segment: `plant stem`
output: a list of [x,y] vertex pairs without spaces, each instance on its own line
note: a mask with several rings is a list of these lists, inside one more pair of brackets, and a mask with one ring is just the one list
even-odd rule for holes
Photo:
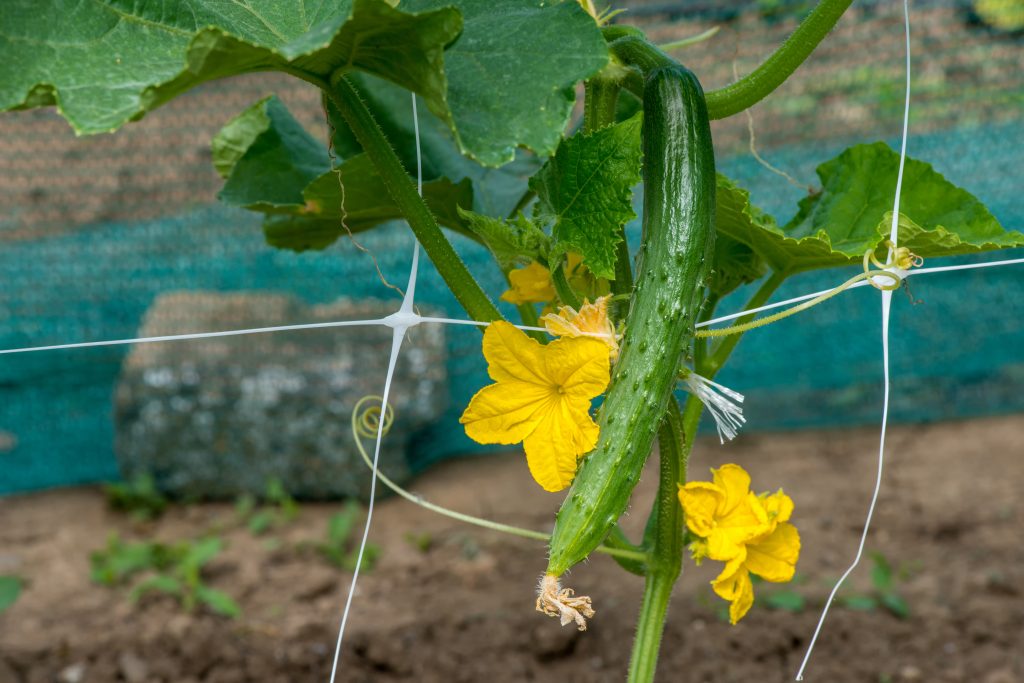
[[564,270],[564,259],[560,259],[549,266],[549,270],[554,288],[562,304],[573,308],[579,310],[581,303],[566,278]]
[[666,614],[674,585],[681,571],[683,531],[683,514],[678,499],[678,485],[684,480],[689,451],[683,431],[683,424],[678,405],[673,398],[659,432],[659,486],[652,515],[655,519],[653,546],[650,550],[643,600],[633,646],[628,677],[628,683],[650,683],[654,678]]
[[332,80],[325,92],[336,105],[375,167],[392,198],[409,224],[417,238],[456,298],[473,320],[487,322],[503,319],[501,314],[462,261],[440,228],[435,218],[417,191],[412,179],[403,167],[397,155],[365,104],[344,75]]
[[[815,9],[806,17],[792,34],[755,70],[740,80],[723,88],[707,92],[706,97],[709,119],[726,118],[749,108],[779,87],[808,57],[832,29],[853,0],[821,0]],[[604,35],[614,56],[626,64],[636,67],[643,73],[675,62],[661,50],[633,31],[627,31],[619,27],[606,27]],[[643,80],[641,73],[635,72],[623,80],[624,86],[638,96],[642,96]]]
[[616,108],[621,85],[618,80],[604,76],[603,71],[585,83],[585,98],[583,126],[584,133],[589,134],[616,122]]
[[706,97],[710,119],[726,118],[749,108],[780,86],[807,58],[832,29],[849,6],[853,0],[822,0],[778,49],[751,73],[730,86],[707,93]]

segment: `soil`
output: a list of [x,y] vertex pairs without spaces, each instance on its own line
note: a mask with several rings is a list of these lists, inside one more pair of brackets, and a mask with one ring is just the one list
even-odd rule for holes
[[[0,501],[0,574],[17,574],[28,582],[22,596],[0,619],[0,683],[74,682],[197,683],[327,681],[338,623],[351,575],[301,547],[322,537],[335,505],[303,505],[297,519],[261,538],[234,524],[230,504],[174,506],[157,522],[142,524],[109,510],[97,489],[69,489]],[[1024,416],[892,429],[882,496],[867,547],[907,573],[895,584],[910,608],[906,619],[882,609],[860,611],[838,604],[832,609],[808,671],[807,681],[1024,682],[1024,515],[1021,452]],[[371,540],[382,548],[376,568],[361,577],[341,660],[340,681],[536,681],[565,683],[623,681],[642,583],[606,557],[596,556],[568,577],[577,592],[593,596],[598,613],[585,634],[534,612],[532,588],[545,563],[542,545],[461,525],[391,498],[375,514]],[[863,430],[745,435],[725,447],[702,440],[690,466],[693,478],[703,478],[709,466],[735,461],[749,469],[759,490],[782,486],[794,498],[803,547],[797,583],[786,587],[758,584],[758,596],[794,590],[808,601],[803,610],[787,611],[759,605],[735,628],[722,621],[721,604],[706,585],[716,567],[686,568],[670,609],[658,680],[691,682],[792,681],[830,586],[855,553],[874,479],[877,431]],[[111,531],[129,539],[152,537],[169,541],[200,536],[218,524],[228,547],[206,568],[206,581],[239,601],[245,613],[235,621],[200,611],[187,614],[166,596],[130,603],[127,588],[102,588],[89,580],[89,553],[103,546]],[[428,473],[413,487],[434,503],[537,529],[549,525],[559,498],[542,492],[529,479],[520,454],[445,463]],[[847,595],[871,593],[870,559],[855,572]],[[649,472],[637,494],[634,509],[646,510],[655,478]],[[646,515],[638,512],[625,521],[633,532]]]

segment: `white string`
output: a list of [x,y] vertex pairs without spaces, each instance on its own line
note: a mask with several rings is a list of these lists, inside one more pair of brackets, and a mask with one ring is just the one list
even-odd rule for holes
[[222,337],[261,334],[275,332],[355,326],[387,325],[386,319],[369,319],[371,320],[339,321],[289,325],[222,331],[170,335],[98,341],[73,343],[46,346],[28,347],[9,349],[0,349],[0,355],[56,350],[97,347],[175,341],[180,341]]
[[[7,349],[0,349],[0,355],[55,350],[163,342],[192,340],[208,338],[258,334],[285,331],[294,331],[351,326],[390,326],[394,322],[389,318],[348,321],[338,321],[289,325],[248,329],[120,339]],[[697,329],[804,301],[829,293],[838,287],[807,294],[749,309],[743,310],[696,324]],[[920,275],[967,270],[1000,266],[1024,264],[1024,258],[1017,258],[979,263],[920,268],[910,271],[897,271],[898,275],[903,278]],[[417,315],[418,322],[485,327],[492,323],[490,322]],[[518,329],[526,331],[547,331],[544,327],[513,325]],[[846,289],[852,289],[871,284],[864,279],[851,285]],[[418,248],[414,253],[414,258],[418,258]]]
[[[889,331],[892,290],[882,290],[881,295],[881,330],[883,365],[883,406],[875,483],[856,554],[852,562],[833,587],[824,606],[813,635],[795,678],[801,681],[831,605],[839,589],[861,561],[869,530],[880,492],[884,469],[884,459],[890,396],[890,362]],[[909,117],[911,81],[909,0],[903,0],[905,44],[905,69],[906,73],[904,113],[899,167],[896,185],[890,241],[889,261],[891,262],[897,241],[899,205],[907,142],[907,125]]]
[[[423,319],[414,311],[414,300],[418,273],[419,253],[419,243],[417,239],[414,247],[407,288],[401,305],[398,311],[384,319],[383,323],[392,327],[393,333],[391,349],[381,403],[381,419],[378,425],[372,467],[372,474],[366,520],[340,625],[333,659],[330,682],[335,683],[344,635],[357,585],[371,526],[375,503],[376,486],[379,474],[379,457],[386,420],[382,417],[387,414],[388,402],[393,377],[402,343],[409,327],[419,324]],[[418,193],[422,198],[422,165],[416,95],[411,93],[417,167],[417,185]]]

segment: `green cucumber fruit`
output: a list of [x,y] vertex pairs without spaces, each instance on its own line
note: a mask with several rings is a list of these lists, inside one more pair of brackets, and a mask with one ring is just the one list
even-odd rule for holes
[[676,65],[653,69],[645,78],[643,104],[644,197],[643,236],[638,275],[625,324],[624,338],[607,395],[599,414],[600,438],[595,450],[586,457],[557,516],[551,543],[547,575],[557,577],[582,560],[602,542],[628,506],[629,500],[652,446],[672,394],[681,357],[692,340],[696,315],[701,305],[713,250],[716,184],[713,146],[703,90],[694,74]]

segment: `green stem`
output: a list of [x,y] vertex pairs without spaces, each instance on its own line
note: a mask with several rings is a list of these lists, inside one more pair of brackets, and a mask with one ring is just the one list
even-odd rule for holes
[[585,83],[585,103],[583,125],[584,133],[589,134],[615,123],[616,119],[616,109],[621,85],[618,80],[606,77],[600,73]]
[[554,288],[562,304],[573,307],[574,309],[579,310],[581,303],[575,292],[569,284],[565,276],[564,267],[565,262],[564,258],[551,264],[549,270]]
[[832,29],[849,6],[853,0],[822,0],[815,9],[806,17],[792,34],[755,70],[740,80],[724,88],[707,93],[706,98],[709,114],[712,119],[726,118],[749,108],[780,86],[810,55]]
[[652,515],[656,518],[642,605],[632,651],[628,679],[628,683],[650,683],[654,678],[666,614],[674,585],[681,571],[683,532],[683,514],[678,499],[678,485],[684,480],[689,451],[683,431],[683,424],[677,403],[673,400],[667,411],[659,432],[659,486]]
[[467,268],[439,227],[438,223],[417,191],[415,185],[377,123],[358,94],[345,77],[341,76],[333,80],[325,91],[336,105],[375,167],[392,198],[409,224],[417,238],[456,298],[473,320],[488,322],[502,319],[501,314]]
[[[822,0],[815,9],[806,17],[792,34],[754,71],[731,85],[705,93],[710,119],[726,118],[749,108],[779,87],[808,57],[832,29],[853,0]],[[675,62],[661,50],[633,31],[625,31],[618,27],[609,27],[604,30],[604,35],[614,56],[626,64],[636,67],[643,73]],[[634,73],[624,80],[625,87],[638,96],[642,96],[643,80],[641,73]]]
[[[742,337],[742,332],[724,338],[714,349],[713,353],[705,358],[705,362],[697,367],[697,373],[711,380],[722,367]],[[756,308],[765,304],[770,297],[790,274],[783,271],[774,271],[762,284],[746,304],[744,310]],[[738,319],[737,325],[744,324],[753,320],[757,315],[752,313]]]

